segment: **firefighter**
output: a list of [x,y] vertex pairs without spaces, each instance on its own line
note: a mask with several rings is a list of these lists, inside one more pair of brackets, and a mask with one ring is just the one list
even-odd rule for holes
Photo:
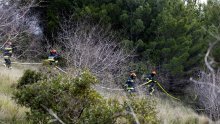
[[5,62],[5,64],[4,65],[9,68],[11,69],[12,68],[11,65],[11,59],[10,59],[12,55],[12,51],[13,47],[12,49],[12,43],[11,42],[7,42],[4,47],[3,50],[3,54]]
[[58,63],[58,55],[56,50],[54,49],[53,48],[50,52],[49,56],[48,57],[49,64],[52,65]]
[[130,74],[128,80],[126,82],[126,88],[128,92],[135,92],[135,82],[136,74],[134,72],[130,72]]
[[146,84],[149,89],[150,96],[151,95],[152,95],[155,89],[155,86],[157,82],[156,82],[154,78],[155,78],[156,74],[157,74],[155,70],[154,70],[150,73],[152,74],[149,74],[144,77],[144,81],[146,81]]

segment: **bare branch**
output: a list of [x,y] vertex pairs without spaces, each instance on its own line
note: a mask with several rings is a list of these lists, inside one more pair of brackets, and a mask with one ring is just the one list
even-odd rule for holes
[[85,22],[73,24],[70,20],[66,20],[61,25],[60,23],[61,31],[58,35],[58,41],[66,48],[65,52],[63,56],[67,61],[69,66],[76,68],[75,71],[80,71],[85,68],[89,69],[92,73],[96,75],[103,84],[107,85],[111,85],[114,83],[119,82],[118,77],[122,75],[126,74],[123,66],[125,66],[130,55],[128,52],[123,49],[117,44],[117,40],[112,32],[108,30],[104,30],[100,25],[91,26],[91,25]]
[[47,112],[48,110],[48,113],[52,116],[58,121],[62,124],[66,124],[56,115],[58,114],[55,114],[52,110],[47,108],[46,106],[42,105],[41,105]]
[[42,47],[38,47],[41,46],[39,41],[38,43],[38,40],[42,38],[41,32],[42,34],[42,32],[38,24],[38,17],[31,13],[30,9],[34,6],[37,6],[37,3],[35,3],[35,0],[28,1],[24,4],[20,5],[19,2],[21,1],[7,1],[8,3],[9,4],[4,4],[2,3],[6,3],[6,0],[2,0],[0,6],[0,35],[1,39],[0,40],[1,48],[3,48],[5,44],[9,41],[11,41],[18,49],[16,49],[16,54],[14,55],[18,55],[20,59],[20,57],[33,57],[40,54],[40,51],[42,51]]
[[219,41],[215,41],[214,43],[211,43],[208,49],[204,59],[205,61],[205,63],[208,69],[213,73],[214,73],[214,69],[212,68],[210,62],[208,60],[210,53],[213,48]]

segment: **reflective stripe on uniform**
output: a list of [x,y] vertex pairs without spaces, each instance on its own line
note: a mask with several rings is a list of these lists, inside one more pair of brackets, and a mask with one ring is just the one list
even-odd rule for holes
[[50,61],[56,61],[53,59],[47,59]]
[[4,59],[9,59],[11,57],[9,56],[4,56]]
[[48,59],[48,61],[55,61],[54,57],[53,56],[49,56]]
[[128,82],[134,82],[134,80],[128,80]]
[[7,53],[12,53],[12,48],[5,48],[5,51],[9,52]]
[[5,48],[5,50],[9,50],[12,51],[12,48]]
[[127,87],[128,91],[129,90],[135,89],[132,87]]

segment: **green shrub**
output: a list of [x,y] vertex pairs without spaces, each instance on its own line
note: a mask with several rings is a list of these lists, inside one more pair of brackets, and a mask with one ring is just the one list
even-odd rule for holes
[[35,83],[42,79],[43,79],[43,75],[41,73],[31,70],[26,70],[23,75],[19,80],[17,86],[17,88],[21,88],[25,86],[26,85]]
[[115,100],[111,100],[107,101],[103,99],[104,100],[99,100],[101,101],[97,104],[93,104],[90,108],[86,108],[81,118],[79,123],[84,124],[114,124],[118,118],[119,117],[123,116],[123,112],[124,110],[123,106],[119,104],[119,102]]
[[[97,83],[96,78],[92,76],[87,70],[82,75],[76,78],[70,78],[65,76],[61,76],[55,77],[49,80],[41,80],[37,83],[33,83],[32,85],[27,85],[26,87],[18,89],[14,95],[16,100],[19,104],[30,108],[31,111],[28,115],[28,119],[32,120],[35,123],[46,123],[54,118],[49,114],[45,107],[54,111],[57,115],[62,120],[66,123],[85,123],[89,120],[95,121],[94,123],[98,122],[102,122],[102,120],[107,120],[112,119],[108,115],[113,114],[116,109],[112,112],[109,112],[113,110],[108,109],[108,105],[104,99],[94,90],[91,87],[91,85]],[[97,108],[102,111],[97,111],[93,108]],[[104,117],[102,112],[108,114]],[[88,116],[91,111],[93,111],[92,115]],[[87,122],[90,123],[91,121]]]
[[[159,121],[156,115],[157,115],[156,106],[156,102],[154,100],[146,98],[131,98],[130,103],[133,109],[134,109],[134,113],[135,113],[138,119],[141,124],[158,124],[159,122]],[[129,120],[130,124],[136,123],[135,122],[131,114],[129,114],[125,117]],[[128,104],[126,103],[124,104],[127,109],[128,110],[129,110],[128,108]]]

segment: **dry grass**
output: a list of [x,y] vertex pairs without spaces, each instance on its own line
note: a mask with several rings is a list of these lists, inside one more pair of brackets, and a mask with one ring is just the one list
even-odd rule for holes
[[[12,100],[12,94],[15,89],[14,87],[17,82],[18,78],[22,76],[24,69],[24,67],[18,67],[11,69],[12,70],[6,68],[1,65],[0,66],[0,124],[2,123],[6,124],[4,123],[16,123],[21,124],[28,123],[25,119],[25,112],[29,111],[28,109],[20,106],[15,103],[16,102]],[[29,66],[28,68],[30,68]]]
[[191,109],[187,107],[185,107],[180,103],[179,103],[172,101],[165,100],[159,99],[157,99],[157,106],[158,116],[161,121],[162,124],[212,124],[213,122],[209,119],[206,117],[202,115],[199,115],[196,113]]
[[[158,114],[157,115],[159,119],[161,124],[215,124],[209,118],[202,115],[199,115],[190,108],[189,107],[185,107],[183,104],[170,100],[172,99],[167,98],[161,99],[163,98],[158,98],[144,95],[142,92],[139,92],[138,95],[140,97],[149,97],[156,101],[157,105],[157,110]],[[122,101],[124,101],[123,93],[121,92],[113,91],[115,92],[106,91],[108,90],[99,89],[95,88],[106,98],[115,98],[119,100],[122,104]]]

